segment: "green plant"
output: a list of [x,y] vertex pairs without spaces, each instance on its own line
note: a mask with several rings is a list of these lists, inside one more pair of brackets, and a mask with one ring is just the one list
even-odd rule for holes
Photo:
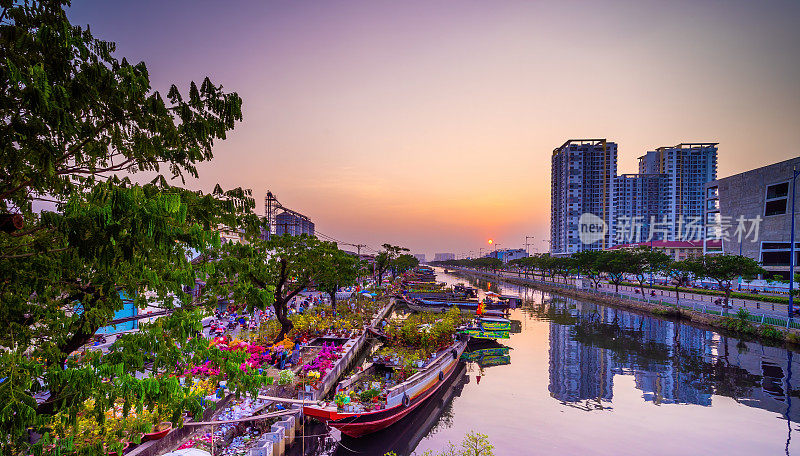
[[758,335],[762,338],[766,339],[779,341],[784,339],[783,332],[772,327],[768,325],[762,325],[758,330]]
[[373,388],[363,392],[359,395],[359,400],[363,403],[367,403],[371,402],[374,398],[380,395],[380,390]]
[[753,335],[756,333],[756,329],[748,320],[726,316],[719,319],[718,322],[719,326],[725,329],[732,331],[741,333],[747,335]]
[[749,321],[750,319],[751,314],[744,308],[740,308],[736,314],[736,318],[743,321]]
[[278,385],[284,386],[293,384],[295,380],[295,376],[294,372],[289,369],[284,369],[279,372]]

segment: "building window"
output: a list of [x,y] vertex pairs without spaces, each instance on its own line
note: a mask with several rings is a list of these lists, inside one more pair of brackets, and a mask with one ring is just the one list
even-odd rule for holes
[[786,214],[787,208],[789,184],[787,181],[782,183],[768,185],[766,189],[765,210],[764,215],[769,216]]
[[[789,266],[790,254],[790,243],[776,242],[762,242],[761,247],[761,261],[763,266]],[[795,265],[800,264],[800,243],[795,243]]]
[[718,187],[709,187],[708,190],[707,197],[710,198],[717,198],[718,196]]

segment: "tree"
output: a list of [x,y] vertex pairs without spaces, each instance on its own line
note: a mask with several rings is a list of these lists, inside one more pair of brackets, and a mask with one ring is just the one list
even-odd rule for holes
[[642,297],[645,297],[644,286],[649,277],[662,271],[670,262],[670,257],[664,253],[658,250],[651,249],[647,247],[640,247],[632,251],[632,261],[630,265],[630,271],[635,275],[636,279],[639,284]]
[[767,272],[756,261],[748,257],[736,255],[726,255],[705,255],[691,260],[697,277],[705,277],[715,281],[720,289],[724,291],[725,295],[723,310],[724,315],[728,315],[729,300],[732,289],[733,281],[741,277],[749,280],[756,277]]
[[577,260],[571,257],[555,257],[550,259],[550,266],[554,272],[558,275],[562,276],[565,284],[567,283],[567,279],[574,273],[578,270],[578,265]]
[[624,249],[616,249],[614,250],[602,251],[599,264],[602,272],[606,275],[611,283],[615,285],[615,292],[618,293],[618,288],[627,273],[631,273],[631,266],[636,260],[635,256],[630,250]]
[[328,294],[331,300],[332,307],[335,312],[336,308],[336,293],[340,288],[352,286],[356,284],[362,267],[358,258],[337,248],[335,251],[332,251],[329,258],[325,258],[322,269],[315,279],[315,284],[317,289]]
[[393,277],[395,277],[418,266],[419,264],[419,260],[411,254],[400,254],[393,262],[392,267]]
[[589,278],[594,284],[595,288],[599,288],[599,283],[601,279],[601,266],[600,264],[602,256],[602,252],[598,251],[582,251],[573,255],[577,263],[577,266],[580,273]]
[[503,263],[500,259],[496,258],[486,257],[478,258],[471,261],[473,267],[486,270],[495,270],[501,267]]
[[[383,249],[375,258],[375,271],[378,276],[378,284],[381,285],[383,276],[387,271],[391,270],[395,260],[403,251],[409,251],[409,249],[386,243],[382,245]],[[393,270],[393,279],[397,277],[396,276]]]
[[695,277],[695,273],[697,269],[697,264],[690,259],[671,262],[665,269],[666,274],[670,277],[671,281],[675,288],[676,296],[676,306],[679,306],[679,293],[680,287],[689,285]]
[[[196,164],[212,159],[212,146],[241,120],[241,98],[206,79],[199,85],[191,82],[185,95],[173,84],[165,97],[151,88],[145,63],[132,64],[114,57],[114,44],[94,38],[89,31],[69,24],[62,1],[34,1],[19,3],[0,1],[0,153],[0,216],[20,216],[25,227],[0,234],[0,316],[6,325],[0,336],[0,397],[0,454],[28,454],[28,428],[40,432],[58,412],[74,418],[88,398],[100,407],[122,401],[125,407],[159,407],[170,412],[177,422],[184,411],[200,412],[200,400],[165,374],[179,363],[199,356],[220,359],[221,353],[191,335],[201,328],[195,306],[183,291],[206,272],[187,261],[190,253],[220,242],[213,229],[223,223],[235,223],[245,215],[229,209],[250,207],[254,202],[244,190],[209,196],[169,186],[163,177],[142,186],[116,176],[117,172],[160,171],[163,165],[174,179],[197,175]],[[158,305],[173,312],[155,324],[119,339],[105,358],[91,353],[82,364],[67,358],[121,309],[127,296],[138,306]],[[230,385],[254,385],[253,379],[228,371]],[[32,204],[43,200],[56,205],[57,211],[36,213]],[[34,400],[38,393],[46,393],[47,400]]]
[[250,308],[263,308],[267,303],[271,303],[281,328],[274,342],[279,342],[295,327],[288,317],[288,305],[291,300],[317,280],[325,280],[336,262],[342,258],[337,255],[338,249],[334,243],[319,240],[315,237],[304,234],[297,236],[287,235],[273,236],[265,241],[254,235],[249,238],[247,243],[227,243],[205,256],[205,262],[213,267],[214,273],[210,275],[204,291],[207,300],[211,300],[221,296],[236,302],[244,303]]

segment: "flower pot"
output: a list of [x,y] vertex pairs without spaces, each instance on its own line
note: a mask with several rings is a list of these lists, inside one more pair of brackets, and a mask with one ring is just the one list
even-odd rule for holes
[[152,440],[158,440],[166,436],[172,429],[172,424],[169,422],[162,422],[155,427],[153,432],[144,434],[141,442]]

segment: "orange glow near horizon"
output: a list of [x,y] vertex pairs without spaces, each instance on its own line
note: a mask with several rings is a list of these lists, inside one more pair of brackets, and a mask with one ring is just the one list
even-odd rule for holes
[[[222,141],[215,141],[212,161],[198,165],[199,179],[187,179],[190,189],[209,191],[215,186],[252,188],[260,215],[268,188],[288,207],[312,218],[319,232],[347,243],[367,244],[373,252],[385,243],[407,247],[414,253],[446,252],[463,255],[481,248],[479,239],[495,233],[507,248],[524,248],[527,236],[535,236],[533,251],[548,251],[550,234],[550,159],[553,149],[571,138],[606,138],[619,144],[618,174],[638,171],[637,157],[657,147],[685,142],[719,142],[718,177],[722,177],[795,157],[800,139],[800,99],[797,88],[800,2],[735,2],[720,9],[718,2],[583,2],[569,1],[435,2],[415,0],[404,2],[238,2],[232,8],[185,7],[185,2],[157,2],[144,9],[139,2],[75,1],[67,12],[74,24],[90,24],[93,35],[116,42],[116,57],[147,64],[153,88],[165,93],[173,83],[185,89],[190,80],[200,81],[205,76],[242,96],[243,121]],[[564,23],[603,23],[599,33],[564,33]],[[699,71],[666,71],[662,68],[693,68]],[[500,246],[492,239],[483,245]]]

